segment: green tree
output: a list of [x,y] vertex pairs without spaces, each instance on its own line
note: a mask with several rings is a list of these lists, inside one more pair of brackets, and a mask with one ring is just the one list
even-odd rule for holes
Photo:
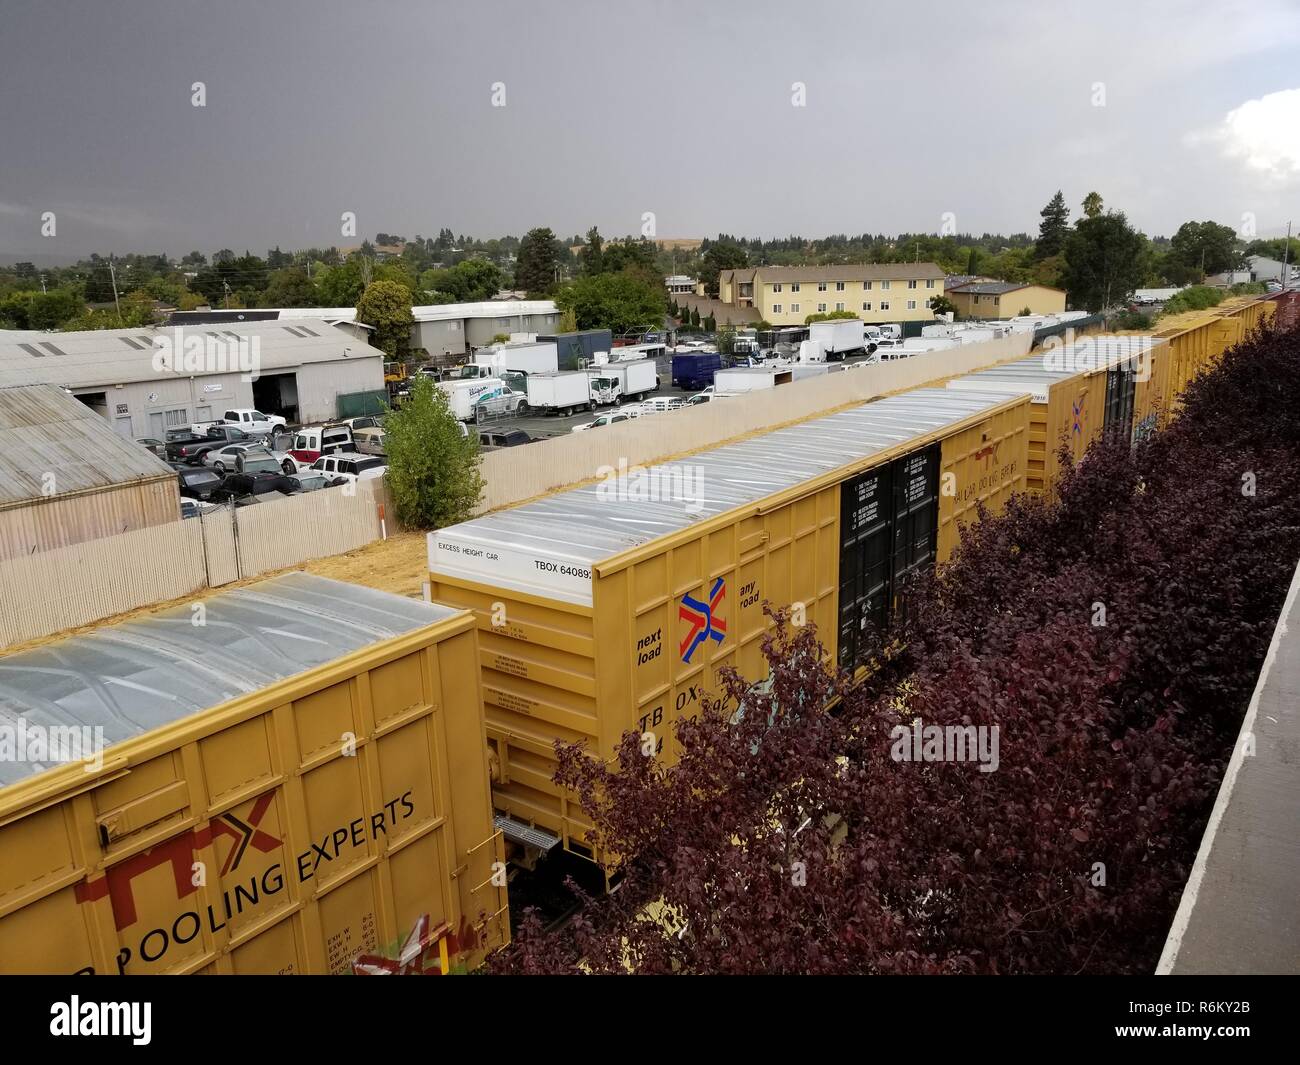
[[945,295],[939,295],[932,298],[929,302],[928,306],[935,315],[946,314],[956,314],[956,306]]
[[1097,192],[1093,191],[1087,194],[1082,202],[1083,211],[1087,219],[1092,219],[1101,215],[1103,210],[1103,202],[1101,197]]
[[556,285],[556,272],[559,258],[558,243],[552,230],[546,226],[529,230],[521,241],[516,260],[514,287],[530,293],[545,293]]
[[690,324],[693,329],[699,330],[701,325],[701,320],[698,307],[692,307],[690,314]]
[[733,353],[737,334],[736,328],[728,322],[719,329],[717,335],[717,346],[720,354],[729,355]]
[[473,434],[466,436],[450,408],[447,394],[425,375],[418,375],[412,386],[410,397],[401,407],[388,413],[385,419],[385,448],[388,458],[387,479],[394,501],[397,519],[408,528],[434,529],[470,518],[482,498],[484,483],[478,467],[478,440]]
[[1170,241],[1169,251],[1165,263],[1165,275],[1175,284],[1186,284],[1194,280],[1198,281],[1209,275],[1241,268],[1245,261],[1244,254],[1238,249],[1236,232],[1230,227],[1210,221],[1200,222],[1189,221],[1181,225]]
[[564,333],[577,331],[578,327],[575,312],[573,308],[569,308],[561,312],[559,326],[559,332]]
[[749,259],[747,251],[734,241],[720,240],[710,244],[704,255],[700,268],[699,279],[704,282],[707,294],[714,298],[718,296],[719,275],[721,271],[747,267]]
[[420,291],[440,294],[451,297],[440,302],[482,302],[492,299],[503,287],[505,280],[504,272],[492,262],[480,259],[462,261],[451,268],[426,270],[419,276],[418,287]]
[[1034,252],[1034,258],[1039,260],[1058,255],[1062,250],[1069,231],[1068,221],[1069,211],[1062,193],[1059,189],[1054,196],[1040,213],[1042,220]]
[[358,301],[356,309],[358,322],[374,327],[371,343],[385,351],[391,358],[396,358],[405,353],[409,345],[410,327],[414,320],[411,310],[411,295],[409,290],[397,282],[385,279],[375,281],[368,285]]
[[662,327],[666,306],[666,296],[661,286],[654,286],[629,273],[605,274],[581,277],[561,288],[554,297],[560,311],[573,311],[577,329],[608,328],[616,334],[633,332],[650,327]]
[[1148,243],[1145,237],[1130,226],[1123,212],[1110,212],[1082,219],[1067,239],[1065,251],[1066,268],[1063,279],[1072,304],[1094,313],[1111,307],[1125,300],[1140,283],[1147,270]]
[[304,269],[300,267],[288,267],[274,272],[266,289],[262,294],[259,302],[262,307],[308,307],[317,306],[317,297],[315,287]]
[[85,310],[84,302],[76,291],[68,288],[60,288],[43,293],[33,293],[29,304],[27,328],[41,330],[58,328],[82,314]]
[[587,233],[585,246],[580,254],[582,271],[584,275],[589,276],[600,274],[605,270],[603,258],[603,241],[597,227],[593,226]]
[[966,273],[970,276],[979,276],[978,264],[979,248],[972,246],[968,255],[966,267]]
[[841,311],[817,312],[810,314],[805,317],[805,324],[812,324],[816,322],[835,320],[845,320],[858,318],[858,315],[853,312],[845,310]]
[[365,286],[362,279],[361,266],[359,260],[351,260],[340,265],[320,267],[313,280],[321,306],[330,307],[355,306],[360,298]]
[[605,245],[603,253],[603,267],[606,272],[629,272],[648,277],[652,275],[658,284],[662,284],[664,274],[658,269],[656,245],[650,240],[643,238],[639,240],[629,239],[611,242]]

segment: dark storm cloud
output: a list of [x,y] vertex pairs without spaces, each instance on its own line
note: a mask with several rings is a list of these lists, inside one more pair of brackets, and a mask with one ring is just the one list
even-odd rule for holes
[[[1187,133],[1212,128],[1244,101],[1296,86],[1284,62],[1300,37],[1300,15],[1283,0],[1070,5],[1002,2],[905,5],[850,2],[646,3],[243,2],[6,0],[0,9],[0,252],[72,256],[90,251],[253,249],[356,243],[339,233],[342,212],[356,212],[359,238],[381,231],[497,235],[547,223],[564,235],[598,224],[608,235],[638,232],[644,212],[653,212],[660,236],[938,230],[947,211],[962,230],[1033,230],[1040,205],[1060,186],[1073,206],[1094,186],[1150,232],[1167,232],[1187,217],[1236,218],[1253,210],[1265,229],[1296,186],[1268,180]],[[40,237],[43,211],[56,213],[57,237]],[[206,84],[206,108],[192,107],[192,84]],[[806,85],[806,107],[791,106],[795,82]],[[493,84],[504,83],[506,107],[492,107]],[[1094,106],[1096,83],[1105,87],[1105,106]]]

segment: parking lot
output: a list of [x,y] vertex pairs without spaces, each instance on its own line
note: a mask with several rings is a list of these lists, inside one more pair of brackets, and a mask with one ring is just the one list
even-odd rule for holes
[[[599,414],[616,408],[599,408],[594,411],[583,411],[571,416],[532,414],[520,416],[508,415],[486,421],[479,427],[485,430],[498,431],[522,430],[535,440],[570,433],[575,426],[587,423]],[[695,392],[673,388],[671,381],[671,355],[655,360],[661,385],[652,395],[676,398],[684,401]],[[872,360],[867,355],[850,357],[844,360],[845,366]]]

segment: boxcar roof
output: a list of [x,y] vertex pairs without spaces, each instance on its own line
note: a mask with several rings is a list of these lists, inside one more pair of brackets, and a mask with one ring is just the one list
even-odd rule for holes
[[[0,744],[9,739],[31,752],[33,738],[55,726],[101,729],[104,747],[125,740],[348,655],[352,652],[454,615],[454,609],[299,572],[295,572],[203,599],[200,625],[191,603],[0,658]],[[0,756],[0,788],[60,762],[21,759]]]

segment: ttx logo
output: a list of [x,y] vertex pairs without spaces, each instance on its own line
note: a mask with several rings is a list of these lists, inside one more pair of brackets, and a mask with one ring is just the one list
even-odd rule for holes
[[178,901],[198,890],[192,881],[192,866],[195,852],[209,845],[219,835],[231,836],[234,842],[221,867],[223,877],[238,868],[250,845],[264,853],[272,853],[283,842],[258,827],[273,799],[273,793],[267,792],[256,801],[246,821],[228,812],[201,827],[178,835],[161,844],[112,866],[104,876],[75,886],[77,902],[93,901],[108,895],[111,899],[116,927],[119,931],[134,924],[137,918],[132,882],[138,876],[160,865],[169,865],[172,870]]
[[690,663],[692,656],[701,643],[708,639],[722,644],[726,634],[726,620],[715,616],[725,596],[725,578],[717,578],[710,591],[708,603],[703,603],[688,595],[682,597],[679,607],[679,617],[691,626],[679,648],[680,656],[685,663]]

